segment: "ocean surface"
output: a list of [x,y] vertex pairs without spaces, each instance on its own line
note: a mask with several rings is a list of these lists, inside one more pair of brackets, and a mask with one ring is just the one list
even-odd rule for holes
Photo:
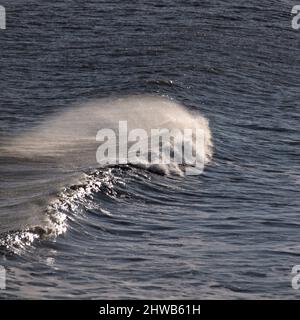
[[[0,297],[4,299],[62,298],[107,299],[121,298],[201,299],[300,299],[300,291],[291,288],[292,266],[300,264],[300,30],[293,30],[291,10],[298,1],[210,1],[120,1],[41,1],[1,0],[0,4],[6,7],[7,30],[0,30],[0,263],[6,270],[6,290],[0,290]],[[135,126],[146,129],[156,125],[161,120],[172,121],[173,127],[180,122],[182,127],[197,117],[210,126],[206,130],[212,140],[211,153],[202,174],[192,176],[172,173],[167,170],[157,172],[139,166],[98,166],[96,160],[96,131],[127,118]]]

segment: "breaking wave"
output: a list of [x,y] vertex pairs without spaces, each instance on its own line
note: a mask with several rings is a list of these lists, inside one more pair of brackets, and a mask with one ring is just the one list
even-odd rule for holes
[[[0,246],[17,250],[31,244],[35,239],[60,235],[67,230],[67,222],[70,212],[76,212],[78,202],[94,193],[100,192],[102,184],[109,184],[112,174],[107,165],[100,165],[96,158],[97,149],[100,143],[96,141],[97,132],[101,129],[109,129],[118,132],[119,121],[126,121],[129,130],[141,129],[150,134],[151,129],[168,130],[200,129],[203,134],[203,142],[201,151],[203,164],[208,163],[212,156],[212,147],[211,134],[207,119],[198,113],[193,113],[181,104],[164,97],[150,96],[130,96],[127,97],[94,101],[87,104],[71,108],[57,115],[50,117],[36,127],[16,137],[11,138],[1,143],[1,192],[0,218],[2,222],[0,232]],[[175,174],[182,175],[185,169],[189,166],[184,158],[182,164],[175,161],[168,164],[161,163],[153,164],[144,157],[141,161],[129,162],[129,164],[161,174]],[[175,153],[181,151],[175,143],[169,145],[168,152]],[[191,141],[192,149],[195,149],[194,136]],[[122,146],[117,141],[117,150]],[[9,162],[9,171],[5,166]]]

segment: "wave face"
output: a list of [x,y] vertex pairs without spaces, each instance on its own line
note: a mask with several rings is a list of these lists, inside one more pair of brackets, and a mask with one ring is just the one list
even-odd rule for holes
[[[73,107],[66,111],[47,119],[41,124],[30,131],[9,139],[1,146],[1,157],[2,163],[9,164],[9,168],[1,167],[1,174],[3,181],[1,185],[3,200],[10,199],[8,204],[1,206],[0,216],[2,221],[0,233],[5,235],[2,239],[2,244],[8,247],[27,244],[40,237],[58,235],[64,232],[67,227],[66,221],[67,216],[62,209],[67,204],[72,207],[72,199],[85,196],[92,190],[96,192],[103,182],[100,178],[95,179],[95,169],[105,171],[107,166],[112,167],[110,163],[100,165],[96,158],[96,153],[100,143],[96,141],[97,132],[102,129],[112,130],[118,134],[119,121],[126,121],[129,132],[135,129],[143,129],[148,135],[154,129],[183,132],[184,129],[201,130],[204,138],[201,150],[196,150],[204,155],[203,162],[208,163],[212,155],[212,148],[211,135],[207,120],[198,113],[192,113],[181,104],[163,97],[151,96],[129,96],[122,98],[97,100],[81,106]],[[144,169],[167,175],[172,174],[183,175],[185,163],[176,163],[176,156],[172,162],[168,164],[161,163],[153,164],[145,158],[141,160],[127,163]],[[177,152],[179,148],[175,141],[172,145],[171,152]],[[162,150],[163,158],[170,149]],[[118,142],[120,137],[117,137],[117,150],[121,147]],[[150,143],[148,152],[152,152]],[[195,143],[192,138],[191,144]]]

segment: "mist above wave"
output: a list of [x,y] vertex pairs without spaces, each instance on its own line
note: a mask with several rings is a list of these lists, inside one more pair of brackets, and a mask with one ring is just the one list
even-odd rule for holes
[[[102,129],[106,129],[113,130],[118,136],[119,124],[120,121],[127,123],[128,132],[138,129],[143,130],[150,136],[153,129],[164,130],[177,130],[182,131],[186,129],[194,130],[198,129],[202,130],[204,137],[204,144],[198,152],[203,152],[203,162],[207,163],[212,155],[212,149],[211,134],[207,119],[197,113],[192,114],[188,109],[179,103],[166,98],[155,96],[130,96],[122,98],[97,100],[80,106],[71,108],[64,112],[46,119],[43,123],[29,132],[15,138],[8,148],[9,152],[15,155],[30,158],[47,158],[58,163],[58,166],[63,167],[94,168],[99,166],[99,162],[96,158],[96,151],[100,143],[96,141],[97,132]],[[116,148],[120,149],[119,140],[116,140]],[[149,152],[154,152],[149,145]],[[144,160],[140,165],[146,165]],[[169,167],[176,165],[173,160],[172,166]]]

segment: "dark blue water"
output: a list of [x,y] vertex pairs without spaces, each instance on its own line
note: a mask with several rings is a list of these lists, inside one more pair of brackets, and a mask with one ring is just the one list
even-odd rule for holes
[[[0,0],[7,12],[7,29],[0,32],[0,263],[7,271],[6,290],[0,290],[1,298],[299,298],[299,292],[291,287],[291,268],[300,262],[299,216],[300,212],[300,134],[299,130],[300,112],[300,32],[292,29],[290,11],[297,1],[140,1],[136,3],[127,1],[17,1]],[[12,143],[10,139],[18,139],[21,144],[28,131],[45,124],[76,104],[83,104],[92,99],[133,95],[152,94],[176,100],[192,111],[201,113],[209,121],[214,144],[212,161],[206,166],[203,175],[182,177],[156,174],[136,167],[91,168],[75,165],[71,159],[60,162],[44,157],[23,157],[5,153],[3,147]],[[86,153],[77,148],[76,159],[84,163]],[[75,174],[86,178],[79,183],[69,182]]]

